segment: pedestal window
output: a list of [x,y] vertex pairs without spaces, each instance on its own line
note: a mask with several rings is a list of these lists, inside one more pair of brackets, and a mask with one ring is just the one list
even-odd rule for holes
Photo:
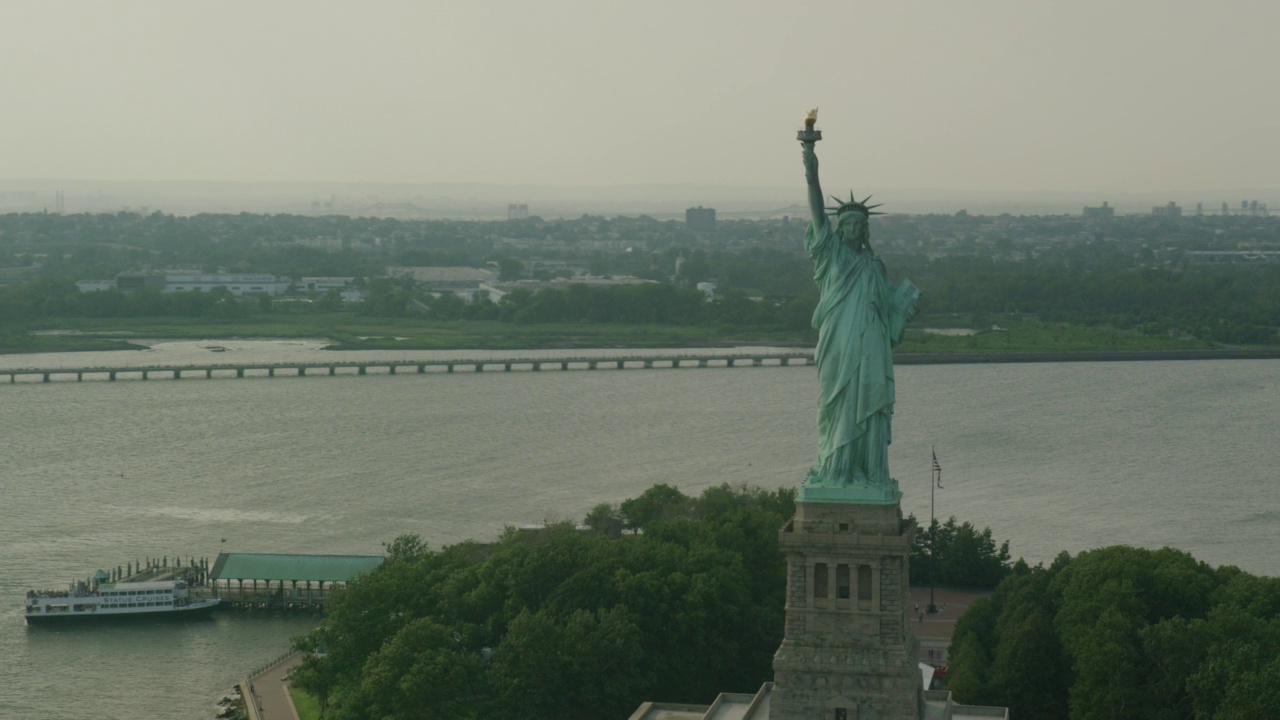
[[813,585],[815,598],[828,598],[828,569],[826,563],[818,563],[814,565],[814,580]]
[[847,564],[838,564],[836,568],[836,585],[837,599],[846,600],[850,599],[850,566]]

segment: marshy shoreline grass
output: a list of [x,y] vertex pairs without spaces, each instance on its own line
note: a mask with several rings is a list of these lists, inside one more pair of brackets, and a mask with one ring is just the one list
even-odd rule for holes
[[[378,318],[343,312],[311,315],[266,314],[226,321],[192,318],[62,319],[21,327],[0,328],[0,354],[41,353],[145,349],[150,342],[168,340],[317,339],[329,342],[325,349],[336,352],[355,350],[494,350],[632,348],[699,348],[762,346],[812,349],[816,333],[779,327],[702,325],[636,325],[616,323],[566,323],[522,324],[494,321],[437,321],[418,318]],[[1045,360],[1280,357],[1280,346],[1220,347],[1190,337],[1154,336],[1103,325],[1087,326],[1045,322],[1031,318],[1000,318],[995,326],[978,319],[949,316],[917,317],[894,353],[902,364],[938,362],[1011,362]]]

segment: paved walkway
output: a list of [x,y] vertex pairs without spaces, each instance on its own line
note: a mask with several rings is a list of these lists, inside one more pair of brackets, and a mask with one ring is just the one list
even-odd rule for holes
[[938,613],[931,614],[926,611],[930,596],[930,589],[926,586],[909,588],[913,606],[908,609],[913,631],[920,641],[919,660],[936,666],[946,665],[949,661],[949,649],[956,622],[976,599],[991,596],[991,591],[974,591],[945,588],[936,588],[935,602],[939,609]]
[[301,653],[294,653],[272,667],[250,678],[250,683],[252,691],[246,701],[255,703],[258,710],[258,717],[262,720],[298,720],[298,716],[288,692],[288,682],[285,678],[293,668],[301,662]]

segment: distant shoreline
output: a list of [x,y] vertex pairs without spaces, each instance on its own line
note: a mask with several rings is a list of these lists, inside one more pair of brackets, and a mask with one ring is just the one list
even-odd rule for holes
[[1147,361],[1247,359],[1280,359],[1280,347],[1270,348],[1183,350],[1112,351],[1091,350],[1044,352],[1019,352],[997,353],[981,352],[967,353],[955,352],[894,354],[895,365],[922,365],[1000,363]]
[[[1018,351],[1000,352],[982,351],[894,352],[895,365],[997,364],[1065,362],[1090,362],[1280,359],[1280,346],[1267,347],[1199,349]],[[731,349],[732,345],[705,345],[675,344],[659,348],[648,346],[593,345],[585,344],[580,346],[504,348],[464,347],[452,348],[398,348],[402,353],[410,354],[416,351],[462,353],[474,351],[495,355],[491,362],[499,362],[502,356],[516,357],[520,352],[554,350],[576,352],[599,350],[614,352],[631,350],[651,352],[655,350],[713,352]],[[0,357],[15,354],[27,354],[39,356],[109,350],[148,350],[150,346],[119,340],[115,347],[80,347],[0,349]],[[384,352],[389,348],[369,347],[343,347],[339,341],[321,349],[339,356],[345,353]],[[814,346],[779,343],[765,343],[767,347],[793,354],[811,354]],[[297,338],[280,338],[292,343]]]

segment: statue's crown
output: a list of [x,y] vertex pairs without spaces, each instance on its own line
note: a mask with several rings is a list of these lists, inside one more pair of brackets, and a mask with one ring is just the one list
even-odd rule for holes
[[866,203],[871,199],[871,195],[859,202],[855,197],[851,190],[849,201],[846,202],[833,195],[832,198],[838,204],[835,206],[829,206],[826,208],[827,212],[833,215],[838,216],[843,213],[853,211],[859,212],[867,216],[881,214],[885,214],[880,212],[874,212],[874,208],[880,207],[883,203],[868,206]]

